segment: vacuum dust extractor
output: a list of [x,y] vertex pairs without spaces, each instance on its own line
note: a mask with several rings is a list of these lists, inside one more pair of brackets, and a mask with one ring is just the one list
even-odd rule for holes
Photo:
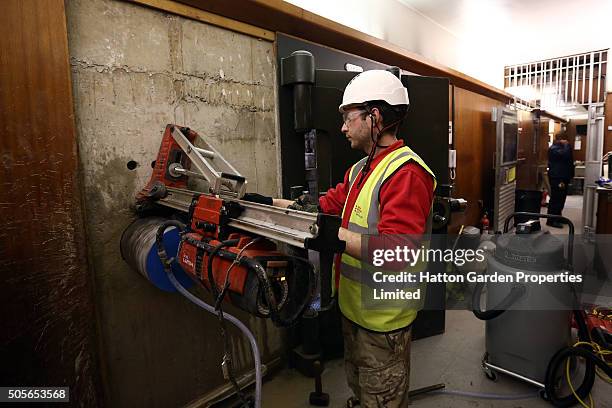
[[[521,212],[516,212],[506,219],[503,234],[497,236],[495,252],[487,257],[487,276],[494,274],[513,277],[508,283],[486,283],[486,311],[481,310],[481,297],[485,283],[478,283],[473,291],[472,306],[475,317],[486,321],[486,351],[481,365],[488,379],[495,380],[499,372],[541,388],[542,397],[558,407],[568,407],[587,400],[595,379],[597,366],[608,377],[612,377],[612,369],[601,356],[602,348],[592,342],[586,326],[584,312],[578,303],[577,284],[567,277],[573,274],[574,226],[570,220],[560,216]],[[569,232],[566,250],[563,240],[541,229],[538,218],[553,218],[569,226]],[[584,376],[578,388],[571,385],[569,395],[561,396],[563,381],[571,381],[569,369],[575,374],[577,363],[576,357],[584,358]],[[514,216],[528,217],[528,221],[517,224],[514,233],[508,233],[509,223]],[[573,316],[577,323],[580,342],[572,346],[571,325]],[[550,283],[539,283],[538,279],[521,280],[520,276],[551,275]],[[571,365],[566,367],[569,358]]]

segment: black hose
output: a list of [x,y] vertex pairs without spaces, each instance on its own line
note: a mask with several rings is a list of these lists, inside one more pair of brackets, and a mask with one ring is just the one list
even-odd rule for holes
[[185,224],[179,221],[173,220],[169,220],[164,222],[158,227],[156,235],[156,244],[157,252],[166,273],[170,271],[171,260],[168,260],[168,256],[166,251],[163,245],[163,236],[166,230],[169,227],[173,226],[179,229],[179,233],[181,233],[185,230],[186,226]]
[[[594,384],[596,372],[596,366],[599,366],[607,376],[612,377],[612,369],[607,363],[592,352],[584,345],[571,347],[566,347],[558,351],[550,361],[546,372],[545,389],[548,398],[554,406],[564,408],[573,406],[578,402],[576,397],[573,393],[565,397],[561,397],[556,394],[555,387],[555,377],[558,370],[568,358],[575,357],[581,357],[585,359],[586,364],[584,377],[582,383],[574,392],[580,399],[585,400],[588,396]],[[590,342],[588,331],[584,316],[584,312],[580,310],[574,310],[574,316],[578,326],[579,338],[581,341]]]
[[256,271],[259,280],[263,288],[264,297],[270,309],[270,317],[275,324],[281,327],[287,327],[294,324],[307,306],[311,301],[316,289],[316,277],[314,268],[310,262],[298,257],[291,257],[292,259],[297,260],[306,264],[309,270],[308,287],[307,293],[300,304],[292,315],[288,317],[282,317],[278,308],[275,296],[265,270],[259,262],[251,259],[245,259],[244,261],[248,266]]
[[[265,271],[259,262],[256,261],[249,258],[244,258],[240,261],[255,271],[259,281],[263,288],[264,292],[264,296],[270,308],[270,312],[271,318],[275,321],[278,314],[278,305]],[[239,239],[223,241],[213,249],[209,254],[207,268],[208,277],[211,288],[211,290],[216,301],[215,308],[219,309],[221,300],[213,274],[213,259],[223,247],[238,245]]]
[[499,316],[509,309],[514,303],[517,300],[525,293],[526,289],[524,285],[515,285],[501,302],[493,309],[485,311],[482,311],[480,307],[480,301],[482,290],[484,287],[485,283],[481,282],[475,286],[472,296],[472,311],[477,318],[481,320],[490,320]]
[[[313,265],[307,260],[293,256],[290,258],[304,263],[308,268],[308,286],[307,293],[296,310],[290,317],[284,318],[281,316],[276,299],[266,272],[261,263],[253,259],[246,257],[240,259],[238,264],[243,264],[255,271],[259,282],[262,287],[264,298],[270,309],[270,317],[276,325],[286,327],[294,324],[312,299],[316,290],[316,275]],[[214,247],[207,243],[188,237],[184,237],[187,242],[210,253],[208,263],[208,274],[210,282],[214,282],[214,278],[211,278],[212,272],[212,259],[216,256],[220,256],[226,259],[234,261],[238,256],[233,252],[221,250],[223,248]],[[219,292],[213,292],[217,300]],[[229,243],[231,241],[224,241]]]
[[287,326],[291,325],[301,316],[304,311],[311,303],[315,295],[317,288],[317,281],[316,272],[314,267],[311,262],[307,259],[295,256],[292,256],[292,259],[296,260],[303,263],[308,269],[308,286],[307,291],[303,298],[302,303],[296,309],[293,315],[289,317],[284,319]]
[[216,282],[213,275],[213,259],[223,247],[234,246],[239,243],[239,239],[233,239],[229,240],[223,241],[212,250],[209,254],[207,265],[207,273],[210,287],[214,298],[217,299],[219,296],[219,292],[217,288]]

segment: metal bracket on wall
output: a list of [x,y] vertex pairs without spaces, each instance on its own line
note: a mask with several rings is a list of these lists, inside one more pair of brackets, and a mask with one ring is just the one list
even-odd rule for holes
[[[170,169],[171,175],[176,176],[184,174],[190,176],[202,178],[208,181],[210,185],[210,192],[216,194],[231,195],[240,198],[245,194],[247,181],[214,147],[201,137],[201,143],[205,143],[203,148],[194,146],[178,127],[174,126],[172,130],[172,136],[177,143],[189,158],[192,164],[199,172],[199,173],[189,171],[181,167],[180,164],[173,165]],[[213,162],[217,166],[217,170],[213,165]],[[225,186],[225,191],[220,188]]]

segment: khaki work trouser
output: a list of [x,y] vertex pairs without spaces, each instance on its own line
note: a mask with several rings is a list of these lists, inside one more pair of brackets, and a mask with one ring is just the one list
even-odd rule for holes
[[410,364],[411,327],[404,329],[387,333],[378,333],[366,330],[360,327],[343,317],[344,357],[348,385],[359,399],[361,408],[404,408],[408,406],[409,399],[408,395]]

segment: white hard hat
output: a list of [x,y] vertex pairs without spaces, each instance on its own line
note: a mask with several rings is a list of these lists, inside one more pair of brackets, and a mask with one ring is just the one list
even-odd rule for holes
[[390,72],[383,70],[370,70],[361,73],[353,78],[349,83],[344,91],[342,103],[339,107],[341,113],[348,107],[355,105],[361,105],[369,101],[381,100],[393,106],[410,104],[407,91],[400,80]]

